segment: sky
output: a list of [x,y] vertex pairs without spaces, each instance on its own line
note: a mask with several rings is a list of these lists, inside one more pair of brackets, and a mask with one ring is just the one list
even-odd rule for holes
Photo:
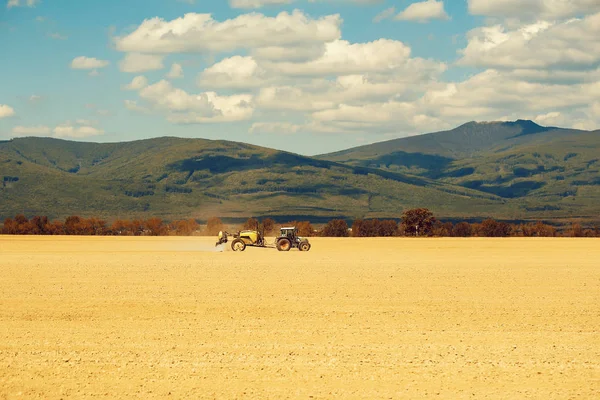
[[102,142],[128,141],[164,136],[232,140],[309,155],[316,155],[380,141],[454,128],[466,122],[529,119],[543,125],[592,130],[600,128],[600,0],[589,0],[239,0],[0,0],[0,139],[28,136],[45,136],[71,140]]

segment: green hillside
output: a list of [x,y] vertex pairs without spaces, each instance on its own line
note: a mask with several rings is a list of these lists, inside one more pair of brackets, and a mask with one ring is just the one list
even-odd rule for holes
[[286,152],[235,142],[167,137],[120,143],[87,143],[45,138],[23,138],[0,142],[0,219],[20,213],[47,215],[51,218],[62,218],[74,214],[110,218],[144,218],[155,216],[168,220],[186,218],[206,219],[212,216],[235,219],[269,216],[281,219],[303,218],[318,221],[335,217],[356,218],[398,218],[405,208],[428,207],[440,218],[493,218],[516,220],[534,219],[555,220],[575,218],[597,220],[600,213],[600,131],[592,132],[542,127],[530,121],[469,123],[452,130],[390,141],[311,158]]
[[512,205],[515,217],[555,219],[575,217],[598,219],[600,215],[600,131],[589,132],[540,126],[530,121],[519,120],[514,122],[468,123],[453,130],[394,140],[355,148],[316,157],[320,159],[342,162],[348,165],[376,168],[386,171],[410,174],[499,196]]
[[136,218],[156,216],[166,219],[193,218],[204,219],[215,215],[227,218],[244,218],[250,216],[266,216],[292,218],[327,219],[333,217],[398,217],[405,208],[421,206],[428,207],[445,216],[487,215],[489,210],[510,213],[510,205],[498,196],[421,176],[346,165],[250,145],[223,141],[164,137],[123,143],[85,143],[46,138],[24,138],[0,142],[0,219],[20,213],[47,215],[51,218],[63,218],[69,215],[96,216],[107,218]]

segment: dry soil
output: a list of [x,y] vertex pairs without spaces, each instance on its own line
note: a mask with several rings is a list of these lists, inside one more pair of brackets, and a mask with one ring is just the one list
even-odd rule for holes
[[600,399],[600,241],[595,239],[342,239],[314,238],[310,252],[249,248],[244,252],[214,252],[214,238],[15,237],[0,235],[0,399],[37,398],[222,398],[467,399]]

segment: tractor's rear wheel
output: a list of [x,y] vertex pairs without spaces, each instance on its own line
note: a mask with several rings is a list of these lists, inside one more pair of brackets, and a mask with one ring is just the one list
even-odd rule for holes
[[276,246],[279,251],[289,251],[291,248],[291,242],[289,239],[285,238],[282,238],[277,241]]
[[299,250],[302,251],[309,251],[311,246],[309,242],[301,242],[299,245]]
[[235,251],[244,251],[246,247],[246,245],[244,241],[240,239],[236,239],[232,241],[231,246],[232,250]]

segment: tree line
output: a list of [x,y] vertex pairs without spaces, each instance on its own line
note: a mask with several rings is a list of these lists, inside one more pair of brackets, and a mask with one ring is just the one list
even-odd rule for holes
[[[499,221],[490,218],[478,223],[461,222],[455,223],[438,221],[431,211],[425,208],[417,208],[404,211],[399,222],[391,219],[382,220],[376,219],[355,219],[350,226],[344,219],[332,219],[317,230],[310,221],[290,221],[280,225],[270,218],[266,218],[260,221],[255,218],[250,218],[234,229],[258,229],[267,236],[276,235],[280,226],[296,226],[300,236],[347,237],[393,237],[397,236],[420,237],[565,237],[600,237],[600,226],[585,228],[578,223],[574,223],[562,230],[541,222],[516,224]],[[35,216],[29,220],[25,215],[21,214],[5,220],[0,233],[16,235],[108,235],[131,236],[162,236],[217,235],[219,231],[227,230],[227,226],[217,217],[209,218],[204,227],[195,220],[191,219],[166,222],[159,218],[139,219],[130,220],[118,219],[110,223],[103,219],[69,216],[64,221],[58,220],[51,221],[45,216]]]

